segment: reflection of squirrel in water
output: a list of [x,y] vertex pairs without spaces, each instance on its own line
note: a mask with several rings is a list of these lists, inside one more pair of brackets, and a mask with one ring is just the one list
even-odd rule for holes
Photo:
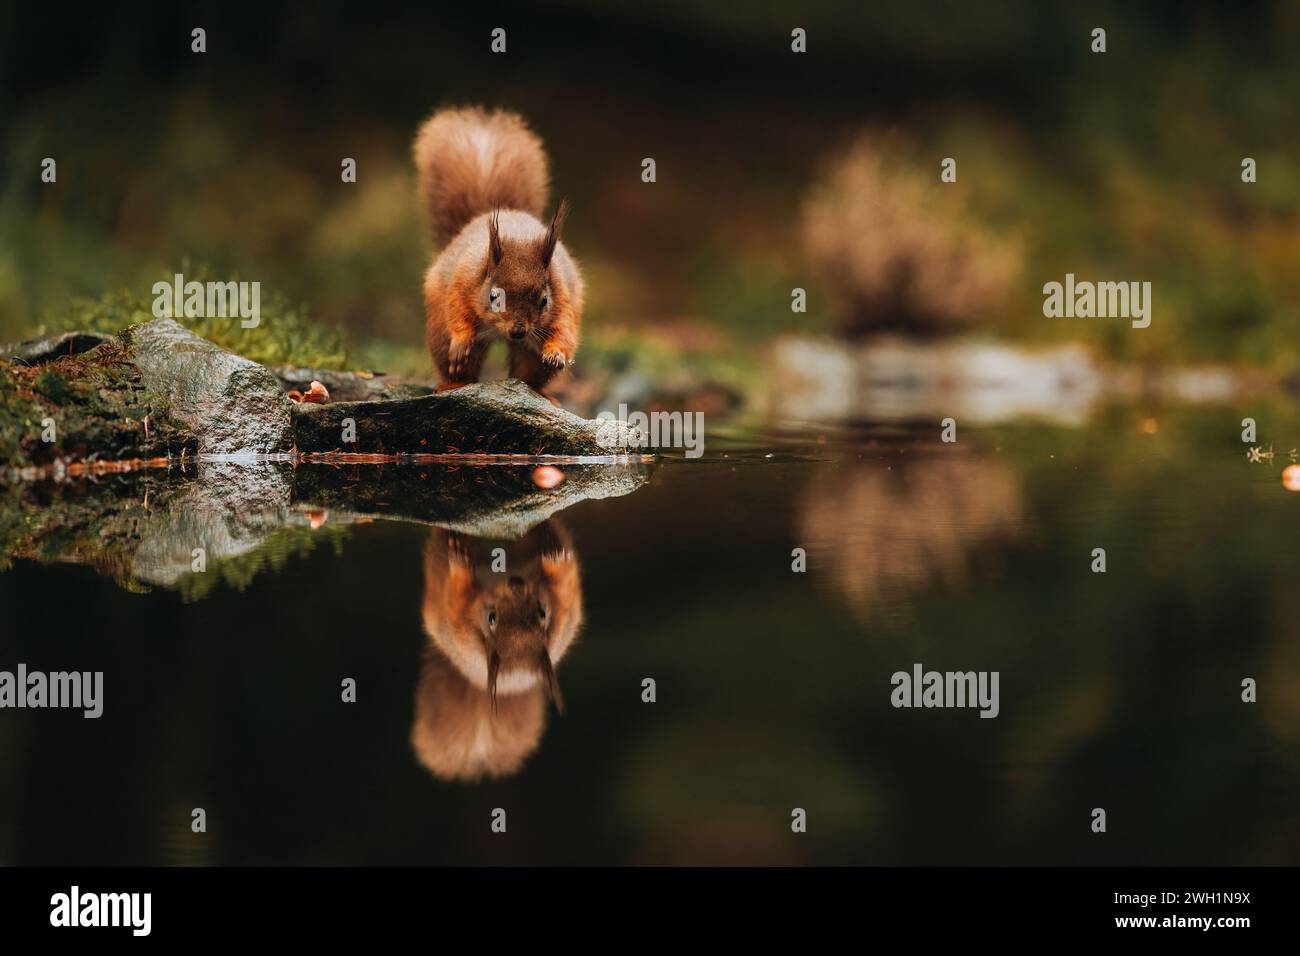
[[515,772],[538,743],[545,717],[547,695],[562,706],[555,668],[571,644],[583,620],[582,593],[578,565],[568,532],[556,519],[549,520],[506,549],[506,571],[493,571],[490,543],[434,528],[425,553],[424,627],[431,643],[421,674],[411,741],[422,763],[441,778],[474,780],[484,775],[499,776]]
[[438,110],[420,127],[413,147],[421,194],[437,238],[446,243],[425,276],[426,340],[444,389],[477,381],[488,349],[494,339],[507,339],[511,350],[509,374],[540,390],[562,369],[573,362],[577,347],[584,291],[580,270],[559,239],[568,204],[561,202],[547,227],[537,219],[546,204],[548,188],[547,160],[540,142],[518,115],[500,111],[489,114],[478,108]]

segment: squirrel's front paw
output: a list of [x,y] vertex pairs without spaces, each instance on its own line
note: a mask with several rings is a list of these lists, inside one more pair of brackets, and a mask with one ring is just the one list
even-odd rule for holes
[[473,342],[467,341],[458,341],[454,340],[449,344],[448,361],[448,375],[451,380],[458,380],[468,372],[470,348]]
[[561,368],[573,364],[573,358],[562,351],[557,349],[548,349],[543,351],[541,355],[542,361],[546,364]]

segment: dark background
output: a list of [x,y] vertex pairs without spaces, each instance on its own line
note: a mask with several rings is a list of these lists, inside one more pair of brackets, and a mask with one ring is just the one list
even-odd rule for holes
[[[590,276],[589,339],[624,326],[641,333],[685,327],[717,352],[742,350],[779,331],[827,329],[836,321],[797,240],[800,208],[823,163],[861,129],[897,133],[901,160],[928,171],[949,154],[961,163],[953,195],[967,199],[981,229],[1024,241],[1026,266],[1005,307],[982,319],[984,329],[1028,341],[1076,336],[1126,358],[1223,359],[1296,368],[1300,291],[1292,249],[1300,214],[1300,136],[1293,121],[1300,48],[1300,12],[1291,2],[1046,4],[1023,0],[985,2],[724,4],[559,2],[432,5],[328,2],[297,7],[247,3],[97,6],[6,3],[0,7],[0,250],[0,338],[67,315],[69,297],[148,287],[186,262],[261,281],[329,324],[414,350],[382,352],[388,362],[420,368],[419,278],[430,250],[414,197],[407,149],[416,125],[435,105],[482,103],[521,111],[540,133],[552,155],[555,193],[574,200],[569,240]],[[1101,271],[1154,280],[1165,318],[1138,337],[1097,325],[1036,322],[1044,278]],[[39,184],[41,157],[59,159],[58,189]],[[810,289],[810,312],[790,314],[789,289]],[[1261,181],[1242,188],[1240,158],[1256,157]],[[359,160],[359,183],[339,183],[341,157]],[[1108,28],[1108,53],[1089,53],[1091,28]],[[489,53],[490,30],[507,28],[508,54]],[[792,27],[808,30],[809,53],[790,53]],[[208,53],[190,53],[190,28],[206,28]],[[657,158],[658,183],[640,182],[640,160]]]

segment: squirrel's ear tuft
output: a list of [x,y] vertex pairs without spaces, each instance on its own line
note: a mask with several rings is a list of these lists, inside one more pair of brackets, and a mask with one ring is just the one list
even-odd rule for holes
[[543,240],[541,251],[541,257],[543,268],[549,267],[565,221],[569,211],[569,204],[567,199],[563,199],[558,205]]
[[488,221],[489,237],[489,247],[493,263],[499,265],[503,257],[503,249],[499,229],[499,209],[494,209]]

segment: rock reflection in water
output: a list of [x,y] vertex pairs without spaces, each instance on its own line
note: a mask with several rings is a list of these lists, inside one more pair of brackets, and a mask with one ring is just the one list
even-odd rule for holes
[[971,570],[973,553],[983,546],[1011,541],[1021,536],[1024,524],[1021,484],[1011,466],[974,455],[951,456],[837,466],[818,475],[805,491],[799,522],[801,537],[815,563],[819,560],[834,586],[860,615],[904,614],[912,593],[933,584],[956,585],[966,580]]
[[438,528],[432,529],[425,553],[424,628],[429,641],[416,692],[412,745],[421,763],[440,779],[468,781],[517,773],[538,744],[546,721],[548,696],[561,710],[563,705],[556,670],[583,622],[581,575],[570,535],[558,519],[551,518],[514,542],[477,538]]

